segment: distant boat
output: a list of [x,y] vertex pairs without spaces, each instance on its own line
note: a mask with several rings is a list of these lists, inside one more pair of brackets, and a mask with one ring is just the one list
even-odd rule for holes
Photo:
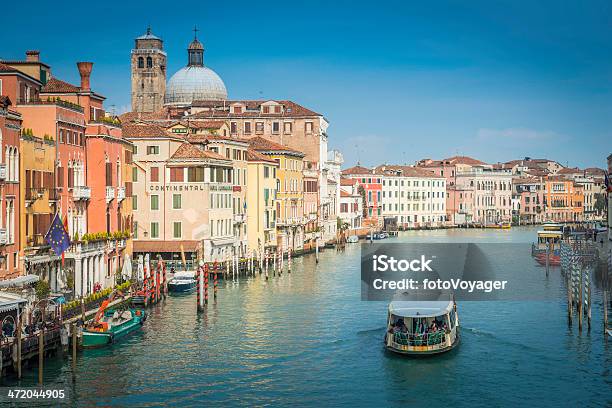
[[356,235],[352,235],[348,237],[346,242],[349,243],[358,243],[359,241],[359,237]]
[[196,288],[195,271],[185,271],[183,272],[176,272],[173,277],[168,283],[168,291],[171,293],[188,293],[193,292]]
[[447,301],[392,301],[388,308],[387,331],[385,338],[385,347],[389,350],[399,354],[415,356],[437,354],[452,350],[459,344],[459,322],[455,303],[452,299]]

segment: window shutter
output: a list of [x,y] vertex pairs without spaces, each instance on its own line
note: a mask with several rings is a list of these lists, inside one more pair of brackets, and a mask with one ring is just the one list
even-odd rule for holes
[[106,186],[112,186],[112,163],[108,162],[106,164]]

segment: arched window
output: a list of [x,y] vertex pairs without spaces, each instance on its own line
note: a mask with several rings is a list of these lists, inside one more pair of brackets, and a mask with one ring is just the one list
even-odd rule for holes
[[143,57],[139,57],[138,60],[138,68],[144,68],[144,61]]
[[5,176],[6,180],[10,181],[11,179],[11,166],[12,166],[10,154],[10,147],[8,146],[6,147],[5,156],[5,161],[6,171],[5,169],[6,174]]
[[153,62],[151,57],[149,57],[151,56],[147,57],[147,68],[152,68],[153,66]]

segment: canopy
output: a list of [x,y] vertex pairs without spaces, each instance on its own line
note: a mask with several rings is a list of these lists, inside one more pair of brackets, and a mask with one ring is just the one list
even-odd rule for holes
[[18,296],[14,294],[4,292],[6,293],[0,293],[0,313],[15,310],[21,305],[25,305],[27,302],[27,300]]
[[24,275],[26,276],[21,276],[14,278],[0,281],[0,288],[11,287],[20,287],[29,284],[37,282],[41,279],[38,275]]
[[129,254],[126,253],[125,256],[123,265],[122,270],[122,277],[124,280],[128,280],[132,278],[132,263]]
[[450,313],[453,307],[453,302],[449,300],[447,301],[394,301],[389,304],[389,312],[395,316],[406,317],[430,317],[441,316]]

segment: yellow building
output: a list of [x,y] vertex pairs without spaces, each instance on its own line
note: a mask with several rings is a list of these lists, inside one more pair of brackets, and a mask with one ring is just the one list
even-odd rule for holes
[[248,139],[251,149],[272,159],[278,163],[277,177],[278,181],[277,189],[276,216],[277,245],[284,251],[290,248],[294,251],[302,251],[304,241],[304,226],[306,221],[304,217],[303,163],[305,154],[287,147],[270,141],[261,137]]
[[55,212],[55,205],[58,198],[54,180],[54,168],[56,153],[55,144],[53,140],[26,133],[21,135],[20,176],[20,202],[24,203],[20,216],[20,237],[23,249],[22,256],[24,264],[25,274],[35,274],[50,283],[52,289],[56,290],[58,285],[60,262],[59,257],[53,253],[45,242],[44,237],[48,230]]
[[253,251],[275,248],[277,244],[276,239],[275,223],[276,219],[277,172],[278,164],[275,160],[249,148],[247,152],[248,167],[247,176],[247,226],[248,248],[249,254],[253,254]]

